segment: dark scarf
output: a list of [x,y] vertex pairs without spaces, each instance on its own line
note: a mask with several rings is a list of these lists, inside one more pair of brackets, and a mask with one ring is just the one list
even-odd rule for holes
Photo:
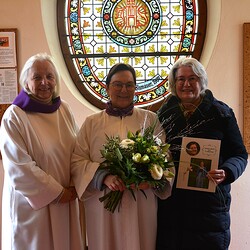
[[53,103],[50,105],[38,102],[37,100],[33,99],[32,99],[23,89],[15,99],[14,98],[13,104],[16,105],[22,109],[22,110],[30,112],[47,113],[52,113],[56,111],[60,106],[61,102],[60,97],[55,97],[57,98],[53,99]]
[[113,107],[111,101],[109,101],[108,103],[107,101],[106,108],[106,112],[107,114],[112,116],[116,116],[119,117],[117,116],[123,117],[132,115],[134,106],[134,103],[130,104],[127,108],[122,109],[116,108]]

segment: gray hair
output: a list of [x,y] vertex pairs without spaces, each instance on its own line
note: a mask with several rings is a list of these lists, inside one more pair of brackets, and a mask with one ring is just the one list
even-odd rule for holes
[[50,63],[53,67],[54,69],[56,86],[55,87],[55,91],[53,94],[53,98],[59,96],[59,87],[60,77],[59,72],[56,66],[52,57],[46,53],[39,53],[37,54],[32,56],[28,59],[24,65],[22,70],[20,74],[19,82],[23,89],[26,93],[31,94],[29,90],[26,87],[28,79],[29,70],[33,67],[34,63],[38,61],[46,61]]
[[204,95],[205,91],[207,88],[208,83],[208,79],[206,71],[204,67],[197,59],[193,58],[181,58],[177,60],[171,69],[168,76],[169,86],[170,91],[172,94],[172,95],[176,96],[176,76],[178,69],[182,66],[186,66],[191,67],[196,76],[200,77],[199,78],[199,82],[201,89],[201,95]]

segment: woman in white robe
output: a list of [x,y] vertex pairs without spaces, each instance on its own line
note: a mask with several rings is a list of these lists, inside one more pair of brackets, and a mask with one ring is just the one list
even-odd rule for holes
[[[168,182],[164,191],[160,192],[148,186],[143,188],[147,199],[141,191],[135,190],[136,202],[128,189],[124,191],[119,212],[117,208],[113,214],[104,208],[104,204],[98,199],[111,190],[124,190],[124,185],[120,179],[104,172],[98,170],[100,163],[104,161],[101,155],[100,150],[106,142],[106,135],[110,137],[119,135],[121,139],[126,138],[128,131],[135,132],[143,127],[146,127],[153,124],[157,118],[156,114],[152,112],[134,107],[133,102],[136,81],[134,69],[130,66],[125,64],[116,64],[110,71],[106,79],[107,91],[111,100],[108,104],[106,110],[87,117],[81,128],[77,137],[76,147],[72,157],[72,170],[74,182],[78,195],[84,199],[86,225],[88,244],[88,250],[155,250],[157,222],[157,197],[166,198],[170,195],[171,187]],[[91,179],[90,184],[85,188]],[[82,170],[82,174],[78,173]]]
[[61,100],[57,93],[59,81],[59,76],[51,57],[45,54],[37,54],[29,59],[24,66],[20,76],[20,82],[23,88],[10,107],[6,110],[1,123],[1,149],[4,171],[4,180],[2,216],[2,250],[78,250],[83,249],[79,216],[79,206],[75,189],[71,185],[71,177],[70,158],[74,148],[76,135],[78,130],[72,114],[67,104]]

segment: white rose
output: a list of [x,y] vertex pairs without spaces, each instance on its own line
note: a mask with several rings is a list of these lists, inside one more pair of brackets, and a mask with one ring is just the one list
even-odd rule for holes
[[120,142],[120,146],[123,148],[127,148],[131,145],[134,145],[135,142],[133,140],[129,139],[125,139]]

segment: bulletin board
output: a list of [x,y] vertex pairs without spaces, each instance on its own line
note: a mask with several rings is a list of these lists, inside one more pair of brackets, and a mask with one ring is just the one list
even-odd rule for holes
[[[18,93],[18,84],[17,77],[18,79],[17,64],[17,29],[0,29],[0,122],[5,111],[11,104]],[[1,159],[1,153],[0,156]]]
[[18,93],[17,74],[17,38],[16,40],[17,34],[17,29],[0,29],[0,121],[3,114],[9,105],[11,104]]
[[244,143],[249,154],[250,152],[250,23],[244,23],[243,26],[243,94],[244,92],[243,99],[244,104],[243,123],[243,135]]

